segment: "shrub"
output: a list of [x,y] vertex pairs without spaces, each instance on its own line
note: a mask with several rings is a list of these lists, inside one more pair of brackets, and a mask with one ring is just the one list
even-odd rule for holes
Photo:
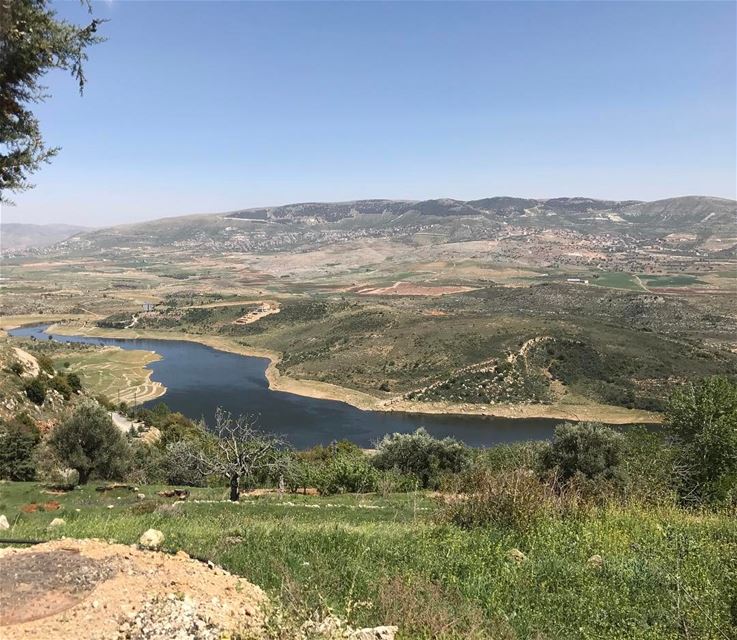
[[103,407],[109,411],[114,411],[116,408],[114,403],[108,398],[103,394],[99,394],[94,397],[94,399],[99,405]]
[[348,440],[343,439],[338,441],[333,442],[327,446],[319,444],[308,449],[297,453],[299,459],[309,462],[328,462],[337,456],[341,456],[345,455],[362,457],[364,454],[360,447],[354,443]]
[[203,424],[194,422],[179,412],[171,412],[165,404],[159,403],[154,410],[142,410],[137,412],[139,418],[146,424],[159,429],[161,433],[160,446],[165,447],[170,444],[186,440],[200,442],[208,436]]
[[493,472],[484,469],[477,473],[474,483],[477,490],[470,494],[450,497],[439,511],[437,516],[440,521],[449,522],[463,528],[471,528],[497,525],[514,529],[518,531],[525,531],[544,518],[575,514],[583,505],[583,499],[574,482],[561,486],[553,475],[542,481],[536,473],[528,469],[516,469],[507,471]]
[[459,473],[447,473],[443,475],[440,489],[446,493],[474,493],[478,488],[478,480],[488,474],[494,474],[505,471],[521,470],[540,471],[540,454],[549,446],[547,442],[540,441],[523,442],[497,445],[492,447],[472,450],[471,455],[471,463]]
[[36,377],[25,385],[24,391],[29,400],[35,404],[40,406],[44,403],[46,396],[46,388],[42,381],[37,377]]
[[19,417],[8,422],[0,421],[0,479],[15,481],[28,481],[34,479],[36,473],[34,456],[36,448],[40,441],[40,432],[33,422],[24,420]]
[[403,473],[412,474],[418,478],[424,488],[437,488],[442,473],[447,472],[458,473],[466,467],[470,460],[470,452],[466,446],[452,438],[437,439],[429,435],[425,429],[421,428],[411,434],[395,433],[384,437],[377,445],[378,452],[373,459],[373,464],[380,470],[396,469]]
[[42,354],[35,357],[41,370],[46,373],[53,376],[54,370],[53,362],[46,354]]
[[20,376],[24,373],[25,369],[24,365],[21,361],[15,360],[10,365],[10,371],[18,376]]
[[66,375],[66,379],[69,386],[73,392],[77,393],[82,390],[82,384],[78,374],[74,373],[75,372],[71,372]]
[[166,453],[158,446],[135,440],[129,444],[131,453],[129,470],[126,476],[126,481],[136,484],[153,484],[166,483],[167,481],[164,471],[164,465],[166,461]]
[[299,457],[292,457],[285,466],[283,476],[286,488],[291,492],[297,492],[302,489],[306,494],[307,488],[315,485],[319,477],[321,469],[319,465],[302,459]]
[[362,493],[375,491],[377,487],[378,475],[376,470],[365,457],[342,455],[335,458],[322,468],[316,475],[316,486],[319,492],[324,495],[343,493]]
[[676,491],[674,483],[677,449],[667,441],[664,433],[660,430],[652,432],[641,426],[627,431],[624,435],[626,453],[623,463],[624,472],[627,479],[627,490],[628,498],[647,503],[674,504]]
[[[188,439],[182,441],[169,443],[166,447],[164,456],[159,462],[158,470],[167,484],[190,486],[206,486],[206,475],[191,462],[201,447]],[[153,472],[156,467],[152,466],[149,472]]]
[[598,423],[586,422],[578,424],[564,423],[556,427],[552,443],[542,452],[541,459],[543,467],[550,470],[556,469],[562,480],[566,481],[578,475],[591,481],[621,483],[624,479],[623,461],[625,450],[625,440],[622,434]]
[[105,479],[120,479],[126,471],[130,452],[125,436],[114,426],[108,412],[96,403],[84,402],[79,406],[71,417],[56,428],[49,439],[50,447],[64,466],[75,469],[79,472],[80,483],[84,484],[93,476]]
[[396,469],[391,469],[380,473],[377,482],[377,490],[381,495],[385,497],[393,493],[407,493],[417,490],[419,485],[419,481],[416,476],[409,474],[404,474]]
[[65,400],[68,400],[72,394],[72,390],[67,381],[66,376],[60,375],[55,376],[48,381],[48,387],[60,393]]
[[517,469],[521,468],[538,469],[541,455],[548,445],[543,441],[527,441],[507,444],[501,444],[477,451],[474,461],[474,465],[482,465],[492,470],[500,471]]
[[683,500],[695,502],[721,502],[737,500],[737,384],[724,377],[712,377],[696,385],[690,384],[674,392],[669,400],[667,414],[668,424],[677,446],[677,462],[682,471],[679,481],[679,491]]

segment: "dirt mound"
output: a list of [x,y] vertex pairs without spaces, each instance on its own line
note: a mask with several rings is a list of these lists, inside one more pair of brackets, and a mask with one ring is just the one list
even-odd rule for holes
[[0,550],[0,636],[5,640],[25,640],[41,638],[74,638],[78,640],[92,640],[134,638],[178,638],[209,639],[240,631],[248,631],[257,634],[263,623],[263,608],[267,600],[261,589],[217,567],[199,562],[180,552],[175,556],[97,540],[57,540],[30,548]]

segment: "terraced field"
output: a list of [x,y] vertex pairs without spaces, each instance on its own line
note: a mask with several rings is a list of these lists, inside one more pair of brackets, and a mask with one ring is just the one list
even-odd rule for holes
[[125,402],[129,404],[137,404],[160,397],[165,391],[161,384],[150,379],[151,372],[147,365],[159,359],[158,355],[149,351],[125,350],[115,347],[107,347],[100,349],[74,352],[57,356],[54,362],[56,369],[67,370],[78,374],[85,389],[95,395],[102,395],[116,402]]

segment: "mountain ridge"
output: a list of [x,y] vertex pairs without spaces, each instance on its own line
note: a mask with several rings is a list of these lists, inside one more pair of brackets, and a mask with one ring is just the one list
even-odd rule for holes
[[584,197],[528,198],[494,196],[466,201],[448,198],[419,200],[365,199],[337,202],[307,202],[165,218],[93,230],[55,245],[61,251],[70,251],[152,246],[169,244],[208,247],[213,250],[269,251],[312,246],[321,242],[364,237],[408,238],[418,233],[432,233],[452,242],[495,238],[514,229],[528,234],[547,231],[595,236],[605,235],[621,237],[636,243],[678,237],[692,249],[716,250],[714,243],[737,241],[737,201],[707,196],[683,196],[647,202],[635,200],[602,200]]
[[15,250],[33,248],[41,248],[55,244],[79,233],[91,231],[92,227],[64,224],[54,224],[4,223],[0,224],[0,249],[4,252]]

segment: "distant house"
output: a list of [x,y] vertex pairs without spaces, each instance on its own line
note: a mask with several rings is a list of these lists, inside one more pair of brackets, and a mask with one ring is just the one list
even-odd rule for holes
[[143,302],[142,307],[144,312],[149,312],[154,310],[156,305],[154,304],[156,303],[147,302]]

